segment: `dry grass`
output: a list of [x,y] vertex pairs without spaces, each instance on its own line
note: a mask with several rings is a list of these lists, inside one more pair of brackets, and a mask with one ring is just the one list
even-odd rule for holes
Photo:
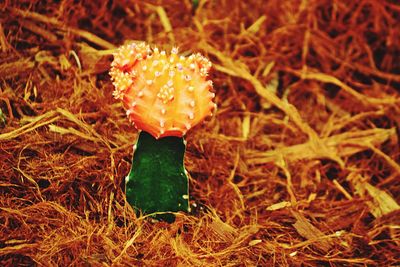
[[[0,266],[143,266],[393,266],[400,262],[400,163],[399,146],[400,112],[400,5],[395,1],[346,1],[342,0],[268,1],[200,1],[195,9],[189,1],[159,1],[87,1],[83,4],[66,1],[4,1],[0,5]],[[137,133],[125,117],[122,106],[110,96],[113,90],[108,73],[112,50],[127,40],[142,40],[168,48],[177,44],[184,53],[203,52],[215,63],[212,74],[219,108],[215,118],[189,132],[186,165],[191,175],[190,185],[192,202],[198,204],[191,214],[179,214],[175,224],[152,221],[144,217],[136,217],[124,198],[123,180],[129,169],[133,143]]]

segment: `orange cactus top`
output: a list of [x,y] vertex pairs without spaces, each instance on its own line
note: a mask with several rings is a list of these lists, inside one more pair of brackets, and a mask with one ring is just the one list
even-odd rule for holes
[[115,89],[113,94],[116,99],[122,100],[127,116],[137,129],[146,131],[158,139],[167,136],[173,136],[182,137],[189,129],[202,121],[206,116],[211,115],[216,105],[212,101],[215,95],[212,91],[212,81],[206,80],[211,64],[209,60],[200,54],[190,55],[189,57],[179,56],[177,48],[173,48],[169,55],[157,48],[152,48],[144,43],[132,43],[121,47],[114,53],[114,59],[110,73]]

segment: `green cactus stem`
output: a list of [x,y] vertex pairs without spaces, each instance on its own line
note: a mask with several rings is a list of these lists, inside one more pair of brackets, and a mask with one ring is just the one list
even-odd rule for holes
[[170,136],[158,139],[146,132],[142,130],[134,148],[134,152],[131,169],[129,174],[126,178],[126,194],[128,202],[134,207],[137,213],[150,214],[155,213],[154,218],[169,222],[173,222],[176,216],[169,212],[188,211],[189,207],[188,177],[183,162],[186,146],[183,138]]

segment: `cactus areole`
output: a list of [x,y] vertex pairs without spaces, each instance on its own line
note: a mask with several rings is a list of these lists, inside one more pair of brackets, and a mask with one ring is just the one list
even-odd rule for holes
[[171,212],[184,211],[189,211],[189,201],[188,178],[184,165],[185,142],[183,138],[187,131],[210,115],[216,106],[213,101],[215,94],[211,92],[213,83],[207,78],[211,63],[208,59],[199,54],[190,55],[189,57],[179,56],[177,48],[173,48],[170,53],[152,47],[144,43],[132,43],[120,47],[114,55],[110,73],[115,89],[113,94],[115,98],[121,100],[129,120],[140,132],[137,142],[134,146],[134,152],[131,170],[126,179],[126,193],[128,202],[139,212],[152,215],[156,218],[172,222],[175,217]]

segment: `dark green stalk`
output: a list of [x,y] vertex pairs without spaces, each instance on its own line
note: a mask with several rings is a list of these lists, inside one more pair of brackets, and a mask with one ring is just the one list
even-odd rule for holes
[[175,216],[169,212],[183,211],[188,212],[189,206],[188,177],[185,170],[183,161],[186,146],[183,138],[177,137],[167,137],[156,139],[146,132],[142,131],[139,136],[134,152],[131,170],[127,178],[126,189],[126,194],[128,202],[135,208],[138,213],[140,211],[145,214],[149,214],[161,212],[168,212],[161,214],[155,214],[155,218],[170,222],[174,222]]

